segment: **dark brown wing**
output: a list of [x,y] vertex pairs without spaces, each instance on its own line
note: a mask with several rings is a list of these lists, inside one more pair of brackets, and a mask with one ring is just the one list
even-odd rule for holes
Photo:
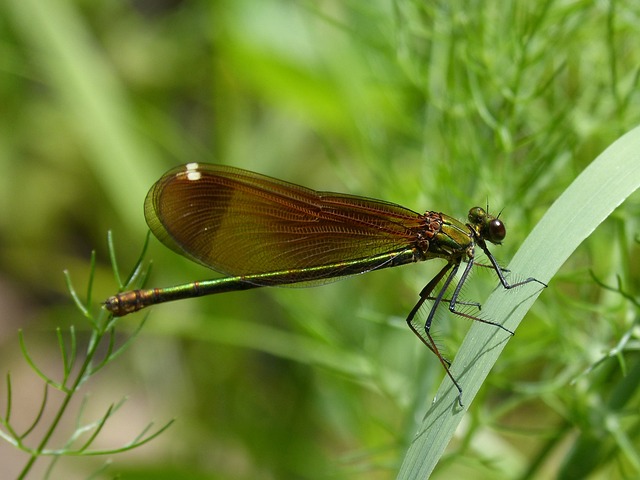
[[423,216],[410,210],[388,202],[355,196],[313,190],[255,173],[231,167],[197,163],[191,163],[169,171],[152,187],[145,201],[145,218],[154,235],[166,245],[184,256],[228,275],[236,276],[306,268],[351,261],[384,253],[407,250],[416,239],[416,232],[424,223]]

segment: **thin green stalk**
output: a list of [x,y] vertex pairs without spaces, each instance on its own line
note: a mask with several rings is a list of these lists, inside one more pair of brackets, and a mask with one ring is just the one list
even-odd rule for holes
[[[63,401],[50,425],[37,447],[32,451],[28,460],[17,479],[24,479],[31,469],[36,461],[41,455],[53,434],[57,428],[69,405],[73,396],[89,371],[89,368],[97,351],[98,346],[105,332],[94,330],[92,334],[92,340],[85,359],[75,379],[71,388],[67,389]],[[106,315],[102,311],[101,316]]]
[[[111,454],[132,449],[146,443],[164,431],[172,422],[168,423],[145,438],[152,424],[148,425],[133,441],[122,447],[110,450],[89,451],[88,448],[100,433],[106,422],[123,402],[109,408],[99,421],[82,426],[80,420],[82,411],[78,415],[78,426],[65,447],[59,450],[47,450],[46,448],[68,410],[72,399],[85,381],[115,358],[129,346],[144,324],[144,320],[125,343],[117,348],[115,344],[115,319],[102,308],[96,318],[91,312],[91,306],[79,298],[67,272],[65,272],[69,291],[80,312],[88,319],[92,327],[92,332],[88,342],[85,358],[74,377],[70,376],[76,358],[77,346],[75,336],[75,329],[71,328],[71,340],[70,351],[65,346],[61,331],[56,331],[63,364],[63,381],[56,382],[41,371],[31,357],[25,345],[23,335],[20,333],[20,345],[26,361],[45,382],[45,392],[40,410],[32,426],[22,435],[17,435],[10,425],[11,403],[9,397],[6,415],[1,422],[9,432],[8,441],[30,455],[17,479],[24,479],[32,469],[37,459],[43,456],[54,456],[47,472],[50,472],[60,456],[67,455],[92,455]],[[40,421],[48,398],[47,386],[52,386],[64,393],[63,400],[37,446],[32,449],[25,446],[24,439]],[[147,243],[127,284],[121,288],[139,286],[138,281],[146,276],[147,271],[141,267]],[[105,358],[94,366],[99,346],[105,342],[105,336],[109,336]],[[79,449],[73,450],[69,448],[76,439],[88,431],[92,433]],[[95,272],[95,256],[92,257],[89,285],[93,285],[93,276]],[[110,234],[109,248],[113,261],[115,256],[113,242]],[[11,392],[10,377],[7,377],[9,395]],[[86,297],[91,299],[91,290]],[[73,378],[70,385],[67,383]],[[118,279],[120,274],[116,272]]]

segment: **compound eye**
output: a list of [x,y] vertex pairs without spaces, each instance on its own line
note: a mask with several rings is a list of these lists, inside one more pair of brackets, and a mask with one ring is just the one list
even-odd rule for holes
[[488,231],[487,240],[495,244],[500,244],[504,239],[506,235],[506,229],[502,221],[496,218],[494,218],[489,222],[488,227]]

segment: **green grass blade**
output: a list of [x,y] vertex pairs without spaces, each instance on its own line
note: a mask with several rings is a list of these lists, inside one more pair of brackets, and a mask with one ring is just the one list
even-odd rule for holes
[[[587,167],[551,207],[525,241],[509,265],[510,270],[527,276],[531,275],[547,283],[575,250],[620,204],[640,186],[640,128],[636,128],[620,138]],[[446,377],[439,389],[435,400],[427,412],[417,434],[406,455],[399,473],[398,479],[426,479],[431,474],[482,383],[495,363],[510,337],[501,330],[490,328],[476,321],[470,329],[456,357],[451,369],[463,388],[464,409],[457,407],[457,391]],[[531,284],[508,292],[498,288],[483,306],[483,316],[497,321],[514,331],[542,290]]]
[[125,90],[95,43],[79,8],[74,2],[25,0],[8,2],[10,16],[21,28],[21,32],[42,61],[47,81],[64,106],[60,111],[65,113],[73,126],[77,128],[84,145],[93,154],[84,156],[97,177],[105,180],[101,183],[112,203],[116,205],[123,220],[134,230],[141,231],[141,224],[138,211],[130,206],[141,204],[148,186],[145,179],[154,177],[153,153],[134,133],[136,123],[131,113]]

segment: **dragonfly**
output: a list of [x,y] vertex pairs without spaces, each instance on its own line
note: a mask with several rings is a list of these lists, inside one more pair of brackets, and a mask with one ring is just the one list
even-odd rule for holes
[[[436,355],[458,392],[458,402],[462,407],[462,388],[450,370],[450,362],[442,355],[431,334],[431,328],[437,311],[446,305],[451,313],[500,328],[510,334],[514,333],[500,324],[478,316],[472,307],[481,308],[479,303],[462,301],[461,291],[474,265],[492,268],[505,290],[534,282],[546,287],[544,283],[532,277],[510,284],[486,244],[500,245],[507,233],[504,222],[481,207],[474,207],[469,210],[466,224],[438,211],[427,211],[422,214],[391,202],[353,195],[315,190],[250,171],[228,166],[199,163],[189,163],[167,171],[152,187],[145,200],[144,213],[151,232],[166,246],[182,256],[228,276],[162,288],[139,289],[116,294],[105,301],[104,306],[114,316],[121,317],[149,306],[176,300],[261,287],[297,284],[316,285],[356,274],[439,258],[447,262],[423,289],[418,300],[405,321],[413,333]],[[424,321],[417,324],[418,313],[426,302],[431,306]],[[476,247],[483,251],[491,265],[476,263]]]

